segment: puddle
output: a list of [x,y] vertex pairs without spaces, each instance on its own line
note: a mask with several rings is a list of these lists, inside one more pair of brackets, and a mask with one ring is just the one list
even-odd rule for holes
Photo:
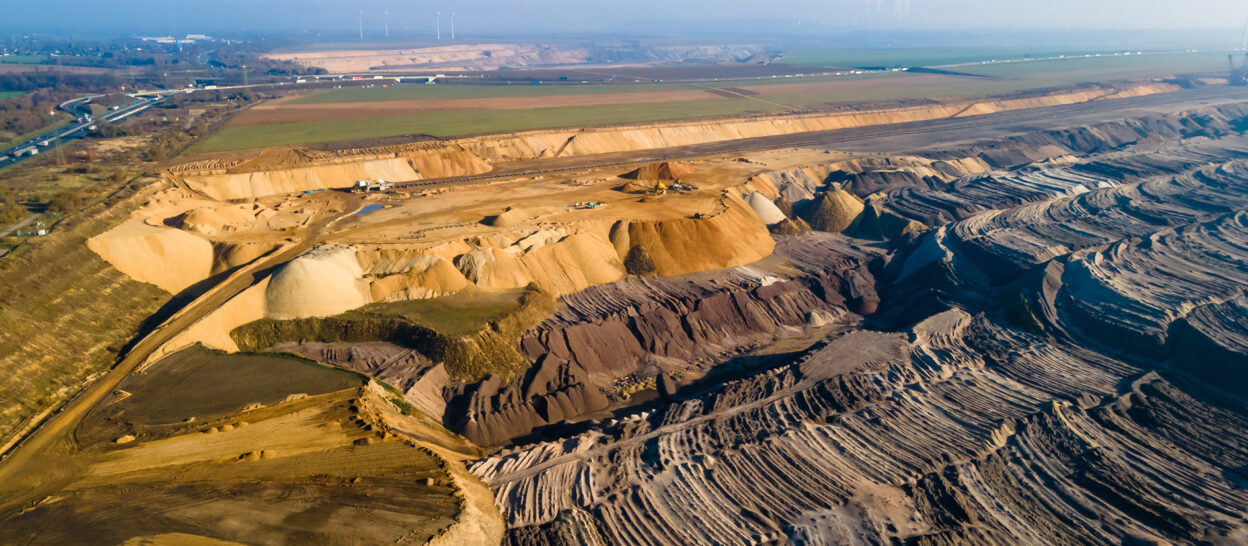
[[353,216],[359,216],[368,214],[384,208],[382,204],[369,204],[364,207],[359,211],[353,214]]

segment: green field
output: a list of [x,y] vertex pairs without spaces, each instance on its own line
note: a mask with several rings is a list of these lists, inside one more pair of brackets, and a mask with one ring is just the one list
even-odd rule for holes
[[1062,85],[1092,81],[1106,81],[1142,78],[1183,73],[1210,73],[1225,76],[1227,68],[1225,53],[1213,52],[1177,53],[1069,58],[1059,60],[993,64],[959,67],[958,71],[1000,78],[1047,82],[1051,85]]
[[[774,92],[751,98],[730,99],[716,98],[675,102],[501,110],[456,110],[339,121],[311,121],[228,127],[192,147],[188,152],[199,153],[413,135],[454,137],[477,134],[566,127],[583,127],[782,112],[822,107],[829,104],[862,103],[938,97],[985,96],[1088,83],[1147,78],[1183,73],[1221,74],[1225,69],[1225,54],[1213,52],[1081,57],[1054,60],[970,65],[956,68],[957,72],[984,76],[930,78],[911,72],[889,72],[830,78],[775,79],[715,82],[714,87],[773,85],[835,81],[848,85]],[[417,85],[323,90],[296,100],[294,104],[365,102],[457,98],[517,97],[630,92],[652,92],[709,88],[711,84],[684,83],[680,84],[641,84],[534,86]],[[864,80],[875,81],[874,85],[852,84]]]
[[25,91],[0,91],[0,100],[4,100],[19,97],[25,94]]
[[659,92],[698,89],[694,84],[659,84],[647,83],[639,84],[623,83],[607,85],[595,83],[593,84],[572,84],[542,85],[524,84],[502,85],[468,85],[446,84],[435,85],[413,84],[401,84],[383,88],[346,87],[339,89],[318,90],[304,97],[292,100],[288,104],[309,104],[416,100],[471,99],[510,97],[533,97],[563,95],[627,93],[642,92]]
[[39,64],[47,61],[51,58],[46,55],[11,55],[7,56],[0,56],[0,63],[9,64]]
[[[1071,56],[1097,52],[1098,51],[1024,48],[975,48],[937,47],[933,48],[877,48],[818,50],[795,50],[784,52],[776,63],[795,66],[832,67],[929,67],[975,63],[986,61],[1029,58],[1040,59],[1062,55]],[[1111,54],[1119,51],[1099,51]]]
[[778,112],[784,108],[748,99],[709,99],[707,100],[661,103],[546,108],[518,110],[463,110],[432,112],[418,115],[321,122],[303,122],[245,126],[229,126],[191,147],[187,153],[200,153],[248,149],[264,147],[355,140],[388,136],[423,135],[450,137],[484,133],[567,127],[580,127],[723,116],[743,115],[756,112]]

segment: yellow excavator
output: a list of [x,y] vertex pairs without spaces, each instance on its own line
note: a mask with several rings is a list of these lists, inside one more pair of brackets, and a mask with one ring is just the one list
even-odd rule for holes
[[654,195],[665,195],[667,191],[668,187],[664,181],[661,180],[656,183],[654,190]]

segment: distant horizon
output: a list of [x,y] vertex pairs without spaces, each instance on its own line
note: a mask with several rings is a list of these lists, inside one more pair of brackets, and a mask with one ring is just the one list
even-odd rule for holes
[[633,42],[641,43],[668,42],[675,44],[753,44],[782,48],[872,49],[925,47],[946,48],[1012,48],[1101,51],[1121,49],[1158,51],[1190,48],[1223,51],[1241,50],[1240,30],[1229,28],[1188,29],[1031,29],[1011,32],[993,28],[953,30],[864,29],[844,28],[804,33],[785,33],[762,31],[752,35],[709,29],[700,32],[668,33],[656,27],[651,34],[568,31],[529,34],[500,32],[460,35],[453,41],[446,34],[439,42],[432,33],[391,29],[390,38],[366,33],[363,41],[350,32],[281,30],[265,31],[256,30],[193,28],[160,31],[156,29],[115,32],[56,30],[5,31],[0,26],[0,46],[7,39],[28,36],[57,40],[105,41],[115,39],[173,36],[177,38],[192,34],[205,34],[214,38],[252,41],[270,40],[283,47],[311,47],[321,44],[345,48],[406,47],[494,42],[610,44]]
[[654,0],[636,0],[627,4],[568,0],[466,0],[418,3],[395,0],[358,0],[347,2],[324,0],[195,0],[175,3],[150,0],[118,0],[102,5],[89,0],[66,0],[55,4],[24,3],[6,7],[5,17],[0,20],[0,34],[27,33],[98,33],[105,28],[116,34],[224,33],[321,34],[349,36],[358,34],[361,10],[365,37],[385,34],[387,11],[391,35],[434,35],[435,13],[441,10],[443,37],[449,37],[452,12],[458,37],[485,36],[558,36],[605,33],[625,36],[730,34],[810,37],[828,33],[863,31],[885,32],[1006,33],[1067,32],[1215,33],[1228,42],[1240,43],[1248,24],[1248,4],[1238,0],[1100,0],[1093,2],[1066,0],[1022,4],[967,0],[777,0],[764,4],[739,0],[685,0],[677,3]]

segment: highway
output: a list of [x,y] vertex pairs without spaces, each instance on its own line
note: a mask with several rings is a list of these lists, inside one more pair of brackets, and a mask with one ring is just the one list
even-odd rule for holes
[[136,96],[132,104],[108,111],[96,117],[89,114],[89,105],[91,100],[99,95],[84,97],[63,103],[57,107],[77,118],[70,123],[8,148],[0,150],[0,168],[4,168],[53,150],[58,146],[79,138],[86,136],[96,130],[102,122],[115,123],[147,110],[165,100],[168,96],[163,94],[154,96]]

